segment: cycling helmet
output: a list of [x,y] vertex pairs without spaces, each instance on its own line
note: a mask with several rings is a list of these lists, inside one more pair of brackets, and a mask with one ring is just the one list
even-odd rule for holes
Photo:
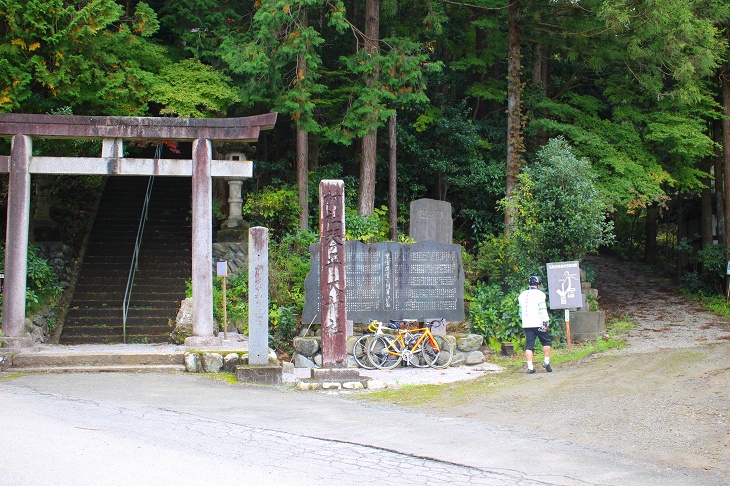
[[541,285],[541,278],[538,276],[530,276],[529,279],[529,284],[530,286],[534,286]]

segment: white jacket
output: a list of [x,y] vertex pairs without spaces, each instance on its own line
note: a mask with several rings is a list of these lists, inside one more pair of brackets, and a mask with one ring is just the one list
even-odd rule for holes
[[520,310],[520,316],[522,320],[522,328],[537,328],[541,327],[543,322],[549,320],[549,316],[547,312],[546,300],[546,296],[539,288],[529,288],[521,293],[518,298]]

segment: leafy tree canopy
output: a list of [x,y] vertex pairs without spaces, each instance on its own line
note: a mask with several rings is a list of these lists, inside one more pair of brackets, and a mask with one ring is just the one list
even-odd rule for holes
[[508,199],[502,201],[502,207],[515,213],[515,222],[509,233],[516,253],[514,259],[525,273],[536,270],[547,262],[582,259],[585,254],[612,240],[612,225],[606,218],[608,206],[604,197],[597,188],[595,175],[588,159],[576,156],[568,143],[561,136],[550,140],[539,152],[535,162],[527,167],[519,176],[520,183]]

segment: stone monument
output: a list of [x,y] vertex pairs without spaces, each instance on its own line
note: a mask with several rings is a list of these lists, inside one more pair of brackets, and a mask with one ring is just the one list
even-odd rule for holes
[[[462,321],[465,317],[464,302],[464,275],[460,245],[436,243],[432,241],[413,244],[386,243],[366,244],[356,241],[347,241],[345,273],[347,282],[346,293],[347,320],[362,323],[375,319],[386,321],[392,319],[417,319],[421,321],[443,318],[447,321],[454,322]],[[309,273],[305,281],[305,303],[303,323],[320,323],[319,303],[319,244],[315,243],[311,247],[312,258]]]
[[410,204],[410,225],[409,236],[417,242],[432,241],[439,243],[451,244],[453,239],[453,222],[451,214],[451,203],[444,201],[429,199],[414,200]]

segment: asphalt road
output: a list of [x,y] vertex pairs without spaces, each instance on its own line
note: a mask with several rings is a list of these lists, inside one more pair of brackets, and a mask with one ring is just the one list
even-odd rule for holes
[[591,448],[540,433],[528,427],[508,427],[465,419],[438,417],[403,410],[383,404],[365,403],[319,392],[301,392],[287,388],[228,384],[198,375],[149,373],[102,373],[96,374],[35,374],[0,379],[0,485],[148,485],[237,484],[250,485],[309,484],[510,485],[704,485],[725,484],[727,479],[691,469],[671,468],[611,451]]

